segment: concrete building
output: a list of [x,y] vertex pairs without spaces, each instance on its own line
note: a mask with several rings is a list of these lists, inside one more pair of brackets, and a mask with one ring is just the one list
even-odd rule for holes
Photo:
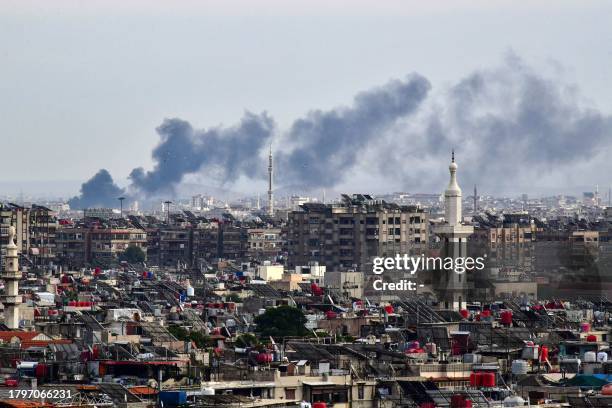
[[36,205],[29,207],[20,206],[12,203],[0,204],[0,260],[6,252],[5,246],[8,244],[8,230],[11,225],[15,227],[16,233],[16,239],[15,243],[22,258],[26,262],[26,266],[42,267],[47,266],[56,260],[56,234],[58,226],[58,220],[53,211],[47,207]]
[[96,218],[104,220],[109,220],[117,218],[120,218],[121,215],[119,211],[111,208],[88,208],[83,210],[84,218],[92,218],[90,219]]
[[140,247],[146,254],[147,250],[147,234],[145,230],[129,226],[86,224],[61,226],[57,234],[57,256],[62,263],[70,267],[80,267],[86,264],[97,261],[104,262],[110,262],[118,259],[125,251],[130,246]]
[[116,259],[130,246],[135,246],[141,248],[146,254],[146,232],[137,228],[106,228],[104,229],[94,229],[89,232],[90,240],[90,256],[91,260],[103,260],[108,261]]
[[257,271],[257,276],[267,281],[274,281],[281,280],[283,277],[284,269],[283,265],[266,263],[266,264],[258,266]]
[[373,257],[409,253],[420,253],[428,244],[428,215],[417,206],[401,206],[374,199],[367,195],[356,194],[351,197],[344,195],[342,204],[327,205],[315,203],[304,204],[299,211],[290,212],[288,219],[288,231],[289,265],[293,267],[299,265],[306,265],[315,260],[329,269],[348,268],[358,270],[367,271]]
[[252,228],[247,230],[248,237],[247,246],[247,252],[249,256],[256,258],[272,258],[280,255],[285,241],[282,235],[282,230],[279,228]]
[[336,291],[347,298],[363,298],[364,290],[364,274],[359,271],[327,271],[325,274],[325,287]]

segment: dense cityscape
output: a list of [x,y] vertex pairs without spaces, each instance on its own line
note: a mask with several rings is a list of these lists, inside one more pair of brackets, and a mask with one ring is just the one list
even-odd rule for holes
[[[449,184],[440,194],[392,193],[384,195],[352,194],[334,198],[298,196],[274,198],[273,157],[269,155],[267,200],[255,196],[227,202],[201,193],[188,199],[162,200],[157,208],[146,212],[116,196],[116,208],[72,208],[65,202],[3,202],[0,206],[3,323],[0,332],[0,406],[56,407],[151,406],[176,407],[455,407],[483,406],[581,407],[612,406],[610,343],[612,316],[612,208],[597,188],[580,196],[501,198],[461,192],[461,170],[452,155]],[[411,274],[393,265],[381,275],[373,268],[374,259],[398,254],[423,257],[483,257],[485,268],[468,267],[464,274],[433,267]],[[416,290],[380,290],[377,279],[387,282],[414,281]]]
[[612,408],[612,28],[612,1],[606,0],[0,0],[0,408]]

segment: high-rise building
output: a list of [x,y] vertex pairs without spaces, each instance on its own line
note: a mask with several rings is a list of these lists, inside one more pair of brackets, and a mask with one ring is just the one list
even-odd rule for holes
[[56,233],[58,226],[58,221],[56,215],[51,209],[37,205],[26,207],[11,203],[4,204],[0,202],[0,265],[4,264],[3,256],[5,255],[8,242],[8,226],[13,226],[16,232],[15,241],[22,259],[26,266],[45,267],[56,260]]
[[289,266],[306,265],[313,261],[317,261],[329,269],[340,268],[355,269],[364,271],[368,269],[373,257],[386,256],[415,252],[420,254],[427,245],[428,239],[428,214],[417,206],[404,206],[373,199],[369,196],[357,194],[351,197],[344,195],[342,203],[330,205],[315,203],[306,203],[297,211],[293,211],[288,214],[288,234]]

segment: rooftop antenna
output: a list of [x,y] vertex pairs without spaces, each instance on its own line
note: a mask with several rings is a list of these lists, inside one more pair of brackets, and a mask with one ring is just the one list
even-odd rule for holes
[[274,209],[273,186],[273,162],[272,149],[272,145],[270,144],[269,152],[268,175],[268,216],[273,217],[274,215]]

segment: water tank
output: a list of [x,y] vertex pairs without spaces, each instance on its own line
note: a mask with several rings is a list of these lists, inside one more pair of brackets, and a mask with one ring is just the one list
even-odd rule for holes
[[327,408],[327,406],[325,402],[315,402],[312,404],[312,408]]
[[540,355],[539,357],[541,362],[547,361],[549,358],[549,348],[546,346],[542,346],[540,350]]
[[429,342],[431,343],[425,343],[425,348],[429,354],[436,355],[437,353],[437,347],[436,343]]
[[520,356],[524,359],[531,360],[536,360],[538,359],[539,351],[539,346],[535,345],[533,346],[529,346],[525,347],[522,351],[522,356]]
[[512,374],[517,375],[522,375],[527,374],[528,369],[528,365],[527,361],[523,360],[513,360],[511,368]]
[[591,363],[596,362],[597,356],[595,352],[591,351],[584,353],[584,362],[587,363]]
[[512,325],[512,321],[513,317],[512,311],[508,310],[505,310],[501,312],[500,317],[501,323],[508,326]]
[[586,337],[586,341],[589,342],[597,342],[597,336],[593,335],[594,334],[590,334]]
[[482,379],[481,383],[482,387],[489,388],[495,387],[496,383],[496,374],[492,372],[486,372],[482,373]]
[[270,353],[259,353],[256,358],[257,362],[261,364],[269,363],[272,362],[273,358],[272,354]]
[[525,400],[522,398],[518,396],[509,396],[503,400],[503,407],[519,407],[524,406]]
[[215,389],[213,388],[208,387],[204,387],[202,390],[202,395],[206,395],[208,396],[215,395]]
[[481,354],[467,353],[463,355],[463,362],[466,364],[477,364],[481,362]]
[[482,377],[481,373],[477,372],[474,372],[470,374],[470,386],[473,387],[477,388],[481,386],[482,381]]
[[337,317],[337,313],[333,311],[330,310],[330,311],[325,312],[326,318],[329,320],[335,319]]
[[607,362],[608,358],[608,354],[606,352],[600,351],[601,352],[597,353],[597,362]]
[[193,297],[195,295],[195,291],[193,287],[192,286],[188,286],[186,289],[187,295],[189,297]]
[[580,324],[580,331],[584,333],[589,332],[591,327],[589,323],[585,322],[584,322]]

